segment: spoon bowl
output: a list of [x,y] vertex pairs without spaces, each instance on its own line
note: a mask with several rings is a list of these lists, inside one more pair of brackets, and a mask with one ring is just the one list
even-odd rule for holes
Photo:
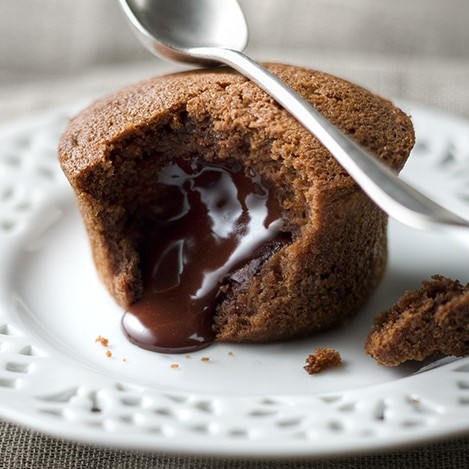
[[213,64],[216,60],[196,57],[186,50],[197,48],[226,48],[241,51],[246,48],[248,41],[248,29],[243,12],[236,0],[123,0],[121,4],[141,40],[147,49],[161,57],[177,62]]
[[204,65],[217,63],[228,65],[250,79],[266,92],[288,111],[328,149],[331,154],[375,203],[390,216],[414,228],[436,230],[451,234],[454,227],[458,234],[455,238],[469,239],[469,221],[443,207],[402,180],[384,164],[327,120],[308,102],[277,77],[241,52],[247,46],[248,34],[246,22],[237,0],[119,0],[123,8],[142,43],[153,53],[165,59],[172,61]]

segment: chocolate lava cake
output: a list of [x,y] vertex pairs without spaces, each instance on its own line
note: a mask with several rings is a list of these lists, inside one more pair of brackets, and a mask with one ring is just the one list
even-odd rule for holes
[[[213,340],[260,343],[302,337],[345,322],[372,293],[383,275],[387,256],[387,217],[359,188],[322,145],[286,111],[248,79],[224,67],[214,69],[186,72],[148,79],[98,101],[71,120],[60,141],[59,153],[61,165],[75,192],[88,233],[97,270],[114,300],[127,311],[122,324],[130,340],[145,348],[163,351],[182,351],[202,347]],[[411,120],[392,103],[335,76],[294,66],[268,63],[267,68],[280,77],[336,125],[396,171],[401,170],[415,141]]]

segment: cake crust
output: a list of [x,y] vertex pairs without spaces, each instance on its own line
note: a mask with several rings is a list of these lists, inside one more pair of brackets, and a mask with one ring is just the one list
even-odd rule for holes
[[[223,341],[264,342],[308,335],[346,321],[369,296],[379,281],[386,266],[386,216],[367,197],[317,140],[280,106],[249,80],[225,67],[211,70],[193,71],[148,79],[95,103],[72,120],[61,138],[59,152],[61,165],[74,190],[89,236],[96,267],[104,283],[117,302],[125,308],[140,299],[142,292],[139,226],[147,204],[156,198],[153,186],[162,167],[181,156],[194,154],[213,162],[235,158],[241,160],[245,168],[253,168],[275,189],[282,212],[283,230],[291,234],[291,242],[274,251],[254,267],[247,281],[230,281],[213,319],[216,338]],[[344,80],[316,71],[280,64],[266,64],[267,68],[297,91],[324,115],[396,171],[402,168],[414,143],[414,135],[410,119],[390,102]]]

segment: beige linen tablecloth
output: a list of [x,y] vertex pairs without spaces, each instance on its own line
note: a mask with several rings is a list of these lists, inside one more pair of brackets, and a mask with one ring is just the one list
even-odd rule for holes
[[469,461],[469,439],[458,439],[447,442],[440,442],[413,449],[404,449],[388,453],[314,460],[279,460],[226,459],[203,457],[191,457],[173,456],[97,448],[51,438],[8,423],[0,423],[0,468],[6,469],[136,469],[345,469],[467,469]]
[[[354,81],[384,96],[417,102],[469,118],[469,1],[461,0],[243,0],[243,4],[251,29],[250,53],[258,60],[290,62],[330,72]],[[182,68],[152,58],[135,40],[120,13],[114,0],[82,0],[75,2],[60,0],[16,0],[0,3],[0,125],[56,108],[89,100],[144,77]],[[469,438],[464,437],[386,453],[335,459],[291,461],[228,460],[199,457],[184,457],[138,453],[92,447],[49,437],[0,420],[0,468],[175,468],[283,468],[469,468]]]

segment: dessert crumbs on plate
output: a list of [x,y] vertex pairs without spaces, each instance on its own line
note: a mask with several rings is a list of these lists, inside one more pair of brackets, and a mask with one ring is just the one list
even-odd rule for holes
[[203,357],[200,359],[202,362],[206,362],[205,363],[210,361],[210,358],[208,357]]
[[106,352],[106,356],[107,358],[111,358],[113,354],[112,354],[111,350],[107,349]]
[[337,367],[341,365],[342,361],[340,353],[331,347],[321,347],[315,349],[313,354],[308,355],[304,368],[309,375],[316,374],[326,370],[330,368]]
[[97,343],[100,343],[103,347],[107,347],[109,344],[109,339],[104,337],[100,335],[95,339],[96,344]]
[[175,363],[171,363],[173,364],[170,364],[170,368],[173,369],[177,369],[179,368],[179,364]]

